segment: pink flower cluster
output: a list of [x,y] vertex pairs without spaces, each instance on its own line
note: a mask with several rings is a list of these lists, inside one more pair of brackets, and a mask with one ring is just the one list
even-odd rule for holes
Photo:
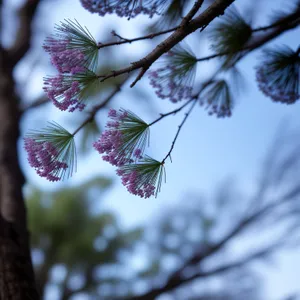
[[52,37],[48,37],[43,46],[46,52],[50,54],[51,58],[51,62],[56,68],[60,73],[69,73],[74,74],[86,71],[85,70],[84,65],[85,61],[85,57],[83,53],[78,49],[68,49],[68,45],[70,44],[70,39],[56,39]]
[[208,114],[211,115],[215,115],[219,118],[230,117],[232,113],[231,110],[230,104],[225,102],[224,99],[220,98],[214,99],[216,101],[211,102],[207,101],[208,102],[200,101],[200,105],[203,106],[207,105],[206,106],[205,108],[208,109]]
[[122,134],[120,130],[118,130],[120,124],[127,116],[127,112],[120,111],[118,112],[111,108],[108,115],[112,121],[108,121],[106,126],[108,129],[103,132],[100,137],[98,141],[93,144],[94,148],[101,154],[106,154],[101,157],[106,161],[115,166],[122,166],[127,163],[131,161],[130,157],[127,156],[127,154],[123,148],[123,139]]
[[134,0],[80,0],[83,7],[92,13],[96,13],[102,16],[109,14],[115,13],[120,17],[126,17],[131,18],[135,17],[140,14],[144,14],[149,15],[150,18],[160,10],[167,2],[167,0],[138,0],[140,1]]
[[156,71],[149,72],[150,84],[156,91],[157,96],[162,99],[169,98],[171,102],[176,103],[184,99],[190,99],[192,95],[192,87],[183,84],[178,76],[176,76],[176,67],[170,66],[166,66],[166,67],[155,70]]
[[132,164],[135,164],[138,160],[142,159],[142,149],[137,148],[125,142],[125,137],[122,131],[125,122],[131,123],[132,121],[127,111],[110,109],[108,116],[110,119],[106,125],[107,129],[102,133],[98,141],[95,142],[93,146],[100,154],[103,154],[102,159],[117,167],[117,173],[122,179],[123,186],[126,186],[128,191],[133,194],[145,198],[152,196],[155,192],[155,186],[148,183],[142,183],[138,171],[136,170],[125,171],[123,167],[125,167],[125,169]]
[[56,148],[49,142],[37,142],[32,138],[24,138],[24,147],[28,154],[28,161],[31,167],[35,168],[36,171],[39,176],[44,177],[50,181],[57,181],[61,180],[61,176],[57,176],[69,167],[66,163],[57,160],[59,154]]
[[46,93],[48,97],[53,103],[56,107],[63,111],[67,111],[72,112],[77,109],[81,111],[84,109],[85,105],[78,100],[78,95],[80,91],[80,83],[77,81],[73,81],[69,78],[62,74],[58,74],[57,76],[50,78],[44,79],[44,86],[43,88]]
[[291,104],[295,103],[299,98],[300,100],[300,94],[293,91],[297,90],[292,86],[290,88],[291,91],[289,92],[285,90],[284,89],[277,86],[271,81],[269,79],[270,76],[266,75],[266,70],[264,66],[257,68],[256,77],[256,79],[258,83],[258,86],[261,91],[265,96],[270,97],[273,101],[278,102],[286,103],[287,104]]
[[155,189],[156,189],[154,185],[148,183],[144,183],[140,184],[139,179],[138,172],[135,170],[131,172],[128,173],[121,169],[117,169],[117,173],[121,178],[122,180],[122,184],[127,188],[128,192],[129,192],[134,195],[137,195],[143,198],[148,198],[154,195],[155,195]]
[[86,61],[83,53],[78,49],[71,49],[70,45],[71,41],[67,36],[69,33],[67,28],[59,27],[59,29],[63,33],[58,34],[56,38],[52,37],[48,37],[42,47],[50,54],[52,63],[60,73],[56,76],[51,78],[46,78],[44,81],[44,90],[49,98],[57,108],[63,111],[73,112],[77,109],[81,111],[84,109],[85,105],[79,101],[78,96],[81,90],[80,83],[74,75],[83,73],[87,70],[84,66]]

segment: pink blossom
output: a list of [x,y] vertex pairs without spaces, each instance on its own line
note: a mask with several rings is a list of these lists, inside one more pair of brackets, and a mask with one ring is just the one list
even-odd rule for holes
[[46,93],[48,97],[53,103],[56,107],[63,111],[67,111],[72,112],[77,109],[80,111],[84,110],[85,105],[79,101],[78,96],[80,92],[80,84],[77,80],[72,81],[72,76],[65,77],[64,75],[60,74],[54,77],[44,79],[44,88],[43,88]]
[[70,39],[63,39],[50,37],[45,40],[43,47],[47,53],[48,52],[51,56],[51,62],[56,68],[60,73],[72,73],[70,74],[80,73],[85,71],[84,65],[86,61],[85,57],[81,50],[77,49],[71,49],[70,43]]
[[266,73],[266,67],[262,66],[257,69],[256,75],[256,79],[258,83],[258,86],[261,91],[265,96],[270,97],[273,101],[278,102],[280,102],[288,104],[292,104],[298,100],[299,98],[300,100],[300,94],[293,91],[295,90],[291,88],[289,92],[285,91],[282,87],[282,89],[268,79],[269,76]]
[[166,0],[138,0],[140,1],[132,0],[80,0],[83,7],[92,13],[96,13],[102,16],[109,14],[115,13],[120,17],[125,17],[132,18],[140,14],[144,14],[149,15],[150,19],[155,13],[157,13],[163,9],[168,1]]
[[134,195],[137,195],[143,198],[148,198],[154,195],[155,195],[155,186],[151,184],[147,183],[140,183],[139,180],[138,172],[136,171],[135,170],[129,173],[124,172],[122,169],[118,169],[117,172],[118,175],[121,176],[122,184],[127,188],[128,192],[129,192]]
[[[133,119],[133,114],[123,110],[118,111],[111,109],[108,114],[110,120],[106,124],[107,129],[103,132],[98,140],[93,145],[96,150],[101,154],[104,161],[106,161],[113,165],[118,167],[134,162],[134,159],[140,159],[143,151],[142,145],[139,144],[139,138],[142,137],[147,128],[147,124],[137,119]],[[136,122],[136,128],[134,122]]]
[[[149,73],[150,84],[155,90],[155,92],[159,98],[164,99],[169,98],[171,102],[175,103],[184,99],[190,99],[192,96],[192,86],[186,85],[177,77],[175,75],[177,71],[175,67],[169,66],[165,66],[164,68],[160,68],[156,70]],[[171,56],[170,52],[168,55]]]
[[45,178],[50,181],[58,181],[62,179],[60,175],[68,168],[67,164],[58,160],[59,153],[52,143],[48,142],[38,142],[32,138],[25,138],[24,141],[25,142],[24,147],[28,154],[28,161],[31,167],[35,169],[38,175]]

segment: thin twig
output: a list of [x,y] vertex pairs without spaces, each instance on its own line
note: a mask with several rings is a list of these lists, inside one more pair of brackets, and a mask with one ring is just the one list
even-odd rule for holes
[[113,30],[112,34],[120,39],[120,41],[105,43],[98,43],[98,49],[101,49],[107,47],[124,44],[128,43],[130,44],[134,42],[148,39],[152,39],[155,37],[172,32],[178,29],[178,26],[176,26],[176,27],[162,31],[139,37],[130,39],[122,37],[115,32]]
[[199,10],[201,7],[204,1],[205,0],[198,0],[197,2],[196,0],[192,8],[189,12],[183,19],[182,24],[181,22],[181,26],[186,26],[191,19],[192,21],[192,19]]
[[153,125],[161,120],[166,117],[170,115],[174,115],[180,111],[191,102],[195,100],[193,99],[191,99],[189,100],[181,106],[178,108],[169,112],[164,114],[160,114],[160,117],[155,120],[148,125],[149,127]]
[[191,99],[194,100],[194,101],[191,106],[187,113],[185,115],[181,123],[178,127],[178,129],[173,141],[171,147],[169,151],[162,161],[162,164],[164,164],[164,163],[169,156],[171,160],[171,154],[173,150],[177,139],[182,128],[189,116],[195,106],[196,102],[197,103],[196,99]]
[[258,27],[258,28],[252,30],[252,32],[255,32],[268,30],[278,26],[280,26],[284,24],[295,20],[295,18],[299,18],[300,8],[296,8],[298,9],[293,13],[289,15],[278,21],[274,22],[274,23],[267,26],[262,27]]
[[162,55],[167,52],[186,37],[190,34],[194,32],[198,29],[208,24],[218,16],[224,13],[224,10],[235,0],[216,0],[213,4],[208,7],[204,12],[192,20],[185,26],[180,26],[183,24],[180,24],[176,31],[171,34],[167,39],[162,42],[153,50],[141,60],[131,63],[131,66],[126,67],[122,69],[114,71],[107,75],[102,75],[98,76],[101,81],[102,82],[110,78],[118,76],[122,74],[129,73],[135,70],[142,69],[134,81],[129,87],[133,87],[142,77],[145,73],[156,60]]
[[[143,76],[154,62],[162,55],[170,50],[175,45],[182,41],[187,36],[198,29],[208,25],[211,21],[224,12],[224,10],[235,0],[216,0],[213,4],[197,17],[192,20],[182,28],[182,22],[178,27],[175,32],[160,44],[151,52],[141,60],[131,63],[131,66],[118,70],[112,71],[107,75],[99,75],[99,78],[102,82],[110,78],[114,77],[140,69],[141,69],[136,78],[130,86],[133,87]],[[275,38],[287,30],[294,28],[300,24],[300,12],[299,8],[296,12],[288,16],[281,21],[279,25],[278,21],[273,24],[274,30],[261,37],[254,39],[251,43],[236,52],[246,51],[250,52]],[[228,52],[214,54],[203,58],[199,58],[198,61],[202,61],[229,54]],[[259,30],[263,30],[262,26]]]
[[93,121],[97,112],[106,106],[117,93],[121,91],[121,87],[124,85],[128,78],[126,78],[123,82],[116,86],[115,90],[102,102],[99,104],[94,106],[92,110],[90,111],[89,115],[81,124],[73,133],[72,135],[74,136],[83,128],[89,123]]
[[[270,25],[265,27],[261,27],[254,29],[252,29],[252,32],[264,31],[265,30],[271,29],[278,26],[282,26],[284,24],[291,22],[295,22],[291,24],[292,28],[297,25],[299,25],[300,21],[299,16],[300,18],[300,10],[298,10],[298,11],[288,16],[283,20],[279,22],[278,21]],[[261,43],[257,43],[257,41],[253,41],[253,42],[240,49],[239,49],[234,52],[227,52],[229,51],[213,54],[205,57],[199,58],[197,58],[197,62],[199,62],[209,60],[218,57],[245,51],[250,51],[254,50],[260,46],[261,46]],[[268,39],[268,35],[266,35],[264,41],[265,39],[265,43],[269,41],[271,39]],[[279,36],[280,32],[282,31],[277,31]],[[273,38],[277,36],[272,37]]]

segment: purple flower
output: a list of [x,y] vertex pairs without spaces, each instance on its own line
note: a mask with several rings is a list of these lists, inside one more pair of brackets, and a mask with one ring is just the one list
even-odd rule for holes
[[143,198],[148,198],[156,194],[155,193],[156,188],[153,184],[145,183],[140,183],[139,177],[137,171],[133,171],[129,173],[125,173],[121,171],[123,170],[118,169],[117,172],[118,175],[121,176],[122,184],[127,188],[128,192],[129,192],[134,195],[137,195]]
[[84,66],[86,59],[82,51],[78,49],[71,49],[70,39],[61,40],[51,37],[47,38],[43,47],[51,56],[51,62],[56,68],[60,73],[69,73],[73,74],[77,73],[84,72],[85,68]]
[[232,97],[229,86],[225,80],[216,80],[211,83],[204,89],[200,99],[200,105],[205,107],[208,111],[208,115],[215,115],[219,118],[230,117],[232,109],[233,104]]
[[67,76],[60,74],[54,77],[49,77],[44,79],[44,88],[43,88],[46,93],[48,97],[53,103],[56,107],[63,111],[67,111],[72,112],[77,109],[81,111],[84,109],[85,105],[79,101],[79,96],[82,88],[79,81],[75,80],[73,81],[71,76]]
[[132,18],[140,14],[144,14],[149,15],[150,18],[155,14],[163,10],[168,1],[166,0],[116,0],[80,0],[83,7],[92,13],[96,13],[102,16],[109,14],[115,13],[120,17],[125,17]]
[[47,127],[39,130],[34,130],[29,132],[24,139],[24,147],[28,154],[28,159],[30,166],[36,170],[37,174],[51,181],[58,181],[71,176],[76,169],[76,150],[74,140],[74,135],[70,133],[61,126],[54,122],[50,122]]
[[177,45],[164,55],[162,57],[161,63],[161,67],[153,71],[149,72],[150,85],[154,88],[156,93],[159,98],[164,99],[169,98],[171,102],[175,103],[182,100],[186,99],[190,99],[192,96],[192,92],[196,71],[197,59],[191,51],[187,45],[181,44]]
[[266,67],[262,66],[262,67],[257,68],[256,77],[257,83],[258,81],[258,86],[261,91],[265,96],[270,97],[273,101],[278,102],[280,102],[288,104],[292,104],[297,101],[300,97],[300,93],[295,92],[295,88],[293,88],[289,91],[285,90],[283,86],[278,86],[270,80],[270,76],[268,76]]
[[176,75],[176,68],[171,66],[165,66],[167,67],[157,69],[157,70],[149,72],[150,84],[156,91],[155,92],[159,98],[164,99],[169,98],[171,102],[175,103],[182,100],[192,98],[192,87],[190,86],[183,85],[180,79]]
[[165,179],[165,171],[163,163],[155,160],[148,156],[140,158],[138,162],[134,163],[127,164],[120,166],[117,170],[117,175],[121,177],[122,184],[124,185],[131,194],[137,195],[143,198],[148,198],[154,195],[156,196],[159,191],[160,191],[161,187],[162,180]]
[[85,69],[90,69],[94,70],[97,64],[98,48],[97,42],[95,40],[87,30],[76,21],[66,20],[55,27],[55,33],[46,39],[43,48],[51,55],[51,62],[57,69],[61,73],[68,73],[73,74],[85,72]]
[[273,101],[291,104],[297,101],[300,97],[300,50],[295,51],[287,46],[273,48],[275,49],[270,48],[263,51],[262,60],[257,68],[256,74],[256,78],[259,88],[266,96],[271,98]]
[[110,119],[106,125],[107,130],[102,133],[98,141],[93,144],[94,148],[101,154],[105,154],[102,157],[104,161],[108,162],[115,166],[122,166],[128,163],[134,162],[134,159],[139,159],[143,151],[148,135],[148,125],[142,120],[132,113],[121,109],[118,111],[111,109],[108,114]]
[[35,169],[38,175],[45,178],[50,181],[58,181],[62,179],[60,175],[69,167],[65,162],[63,162],[58,159],[59,155],[59,152],[57,148],[55,148],[51,142],[38,142],[32,138],[24,138],[24,143],[25,141],[24,147],[28,154],[28,161],[31,167]]

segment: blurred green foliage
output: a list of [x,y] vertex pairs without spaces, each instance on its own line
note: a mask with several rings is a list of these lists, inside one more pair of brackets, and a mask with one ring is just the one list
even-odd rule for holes
[[118,264],[118,256],[120,250],[131,249],[135,244],[137,240],[141,238],[142,230],[139,228],[127,231],[123,231],[115,215],[108,211],[97,211],[98,206],[96,202],[100,201],[103,194],[112,184],[112,180],[102,177],[97,177],[77,187],[68,188],[53,192],[45,192],[33,187],[30,188],[30,192],[27,201],[29,220],[29,227],[31,234],[31,240],[33,251],[33,258],[36,262],[35,255],[36,251],[42,255],[43,259],[35,264],[38,282],[41,292],[44,293],[46,284],[51,281],[50,271],[56,266],[62,264],[66,270],[65,280],[59,284],[62,294],[61,299],[66,299],[74,293],[78,292],[78,289],[70,290],[68,287],[68,281],[72,276],[72,274],[79,273],[84,277],[89,277],[89,281],[79,290],[90,291],[94,292],[99,283],[96,277],[90,275],[95,271],[97,267],[106,264]]

